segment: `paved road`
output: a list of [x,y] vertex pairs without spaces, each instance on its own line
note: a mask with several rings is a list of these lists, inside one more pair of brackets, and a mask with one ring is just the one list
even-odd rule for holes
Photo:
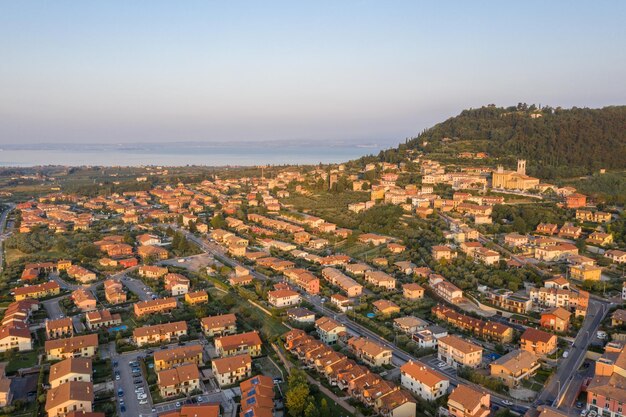
[[68,296],[69,295],[58,297],[51,299],[46,300],[41,303],[46,311],[49,319],[53,319],[52,320],[61,318],[64,314],[59,304],[60,301]]
[[3,256],[4,258],[3,241],[11,234],[6,232],[7,218],[10,212],[15,208],[15,204],[11,203],[7,203],[7,207],[5,209],[0,215],[0,272],[3,268]]
[[568,357],[560,359],[557,369],[536,399],[534,405],[547,404],[559,406],[563,397],[563,393],[567,390],[575,374],[583,361],[590,342],[595,335],[600,324],[610,309],[611,304],[593,299],[590,299],[586,317],[580,330],[574,342],[574,346],[569,349]]

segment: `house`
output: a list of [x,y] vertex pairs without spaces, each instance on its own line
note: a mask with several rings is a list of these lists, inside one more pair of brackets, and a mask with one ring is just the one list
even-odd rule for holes
[[411,335],[413,341],[417,343],[420,348],[424,348],[429,349],[437,347],[439,339],[448,335],[448,332],[444,328],[434,325],[432,325]]
[[378,367],[391,364],[392,354],[392,350],[381,345],[369,339],[362,337],[353,337],[347,341],[348,347],[352,350],[356,357],[372,367]]
[[383,236],[371,233],[363,233],[365,234],[361,234],[358,238],[358,241],[365,244],[371,244],[375,246],[378,246],[387,243],[390,239],[390,238]]
[[604,246],[611,245],[614,240],[612,234],[595,231],[596,232],[592,232],[586,240],[587,243],[593,245]]
[[366,271],[364,277],[365,281],[377,287],[383,288],[387,290],[394,290],[396,287],[396,279],[389,275],[381,271]]
[[608,258],[609,259],[613,262],[621,264],[626,262],[626,251],[618,250],[609,250],[605,252],[604,257]]
[[157,372],[157,383],[159,388],[159,392],[163,398],[182,395],[188,395],[196,390],[200,390],[200,373],[197,364],[186,364],[170,369],[168,369]]
[[540,322],[541,327],[560,332],[564,332],[568,330],[571,314],[570,312],[561,307],[556,307],[541,313],[541,317]]
[[412,316],[406,316],[394,319],[393,327],[400,331],[411,335],[414,334],[428,326],[427,322],[419,318]]
[[229,280],[229,284],[232,286],[244,286],[252,284],[254,278],[252,275],[248,274],[249,275],[241,275],[243,276],[235,275],[230,277]]
[[500,343],[509,343],[513,338],[513,329],[510,327],[498,322],[474,318],[457,312],[451,308],[439,304],[430,310],[437,318],[464,330],[469,331],[480,337],[489,340],[495,340]]
[[542,261],[550,262],[554,262],[564,260],[567,256],[572,255],[578,255],[578,248],[574,245],[566,243],[557,243],[559,244],[554,244],[543,247],[537,247],[535,250],[535,258]]
[[546,356],[554,353],[557,349],[557,345],[558,339],[556,335],[538,329],[530,328],[530,327],[525,330],[520,339],[520,344],[521,348],[538,356]]
[[391,301],[383,299],[380,299],[373,302],[372,304],[376,311],[381,314],[387,316],[400,313],[400,307]]
[[474,259],[487,265],[494,265],[500,261],[500,255],[498,252],[491,250],[487,248],[482,247],[476,249],[473,253]]
[[71,297],[73,301],[77,308],[84,312],[91,311],[95,310],[97,301],[95,297],[91,291],[81,288],[73,291]]
[[450,384],[449,379],[442,374],[420,362],[409,361],[400,367],[401,379],[401,386],[412,392],[415,395],[427,401],[433,401],[447,394]]
[[151,300],[138,302],[134,304],[134,312],[136,317],[140,318],[146,315],[151,314],[157,314],[166,313],[171,311],[177,307],[177,300],[172,297],[167,298]]
[[268,291],[268,301],[270,305],[277,308],[281,308],[289,306],[296,305],[300,303],[301,299],[300,295],[296,292],[292,290],[288,289],[281,289],[281,290]]
[[105,298],[109,304],[118,304],[123,303],[127,301],[127,296],[123,288],[123,284],[119,280],[109,279],[104,282],[104,286]]
[[557,275],[544,281],[544,287],[548,289],[554,288],[559,289],[570,289],[570,284],[568,280],[564,277],[561,275]]
[[399,254],[405,251],[406,250],[406,246],[400,244],[394,243],[389,243],[387,244],[387,248],[391,253],[398,254]]
[[48,282],[40,284],[15,288],[13,291],[16,302],[30,298],[38,299],[52,296],[60,294],[60,287],[58,283],[54,281],[48,281]]
[[330,300],[331,304],[335,305],[340,311],[345,312],[352,309],[353,307],[351,299],[341,294],[335,294],[331,295]]
[[514,350],[497,359],[490,364],[490,375],[495,378],[502,380],[508,387],[515,387],[519,385],[522,380],[527,379],[534,375],[540,367],[537,356],[533,353],[526,350]]
[[12,350],[25,351],[33,349],[32,338],[29,328],[24,324],[16,324],[14,325],[2,325],[0,328],[0,352],[4,352]]
[[412,300],[416,300],[424,298],[424,288],[420,285],[416,283],[409,283],[407,284],[403,284],[402,289],[403,287],[403,295],[405,299]]
[[353,279],[347,276],[341,272],[337,269],[328,267],[322,270],[322,277],[332,285],[339,287],[348,297],[352,298],[361,295],[363,287]]
[[483,349],[479,346],[473,343],[454,335],[449,335],[438,339],[438,359],[455,368],[459,366],[466,366],[474,368],[480,365],[482,358],[482,353]]
[[160,240],[157,236],[149,234],[141,234],[136,237],[136,240],[138,244],[142,246],[147,245],[160,245],[161,241]]
[[230,357],[212,359],[212,371],[220,387],[226,387],[232,385],[245,379],[251,377],[252,369],[252,357],[248,354],[244,354]]
[[399,261],[394,263],[394,266],[402,273],[406,275],[410,275],[413,274],[413,270],[417,267],[416,266],[415,264],[409,261]]
[[167,370],[184,364],[188,364],[203,365],[203,346],[199,344],[189,344],[191,345],[172,347],[165,349],[161,349],[154,352],[154,363],[155,371]]
[[565,223],[560,229],[558,233],[558,236],[562,238],[579,239],[582,234],[582,228],[578,226],[575,226],[571,223]]
[[110,327],[119,325],[123,322],[119,313],[112,314],[108,309],[102,309],[104,310],[88,312],[85,317],[86,317],[86,324],[88,329],[92,330],[104,327]]
[[180,322],[166,323],[149,326],[137,327],[133,332],[133,339],[136,345],[140,347],[147,344],[171,343],[171,341],[178,340],[179,338],[188,334],[188,327],[186,321],[178,321]]
[[262,344],[258,331],[253,331],[244,333],[217,337],[214,342],[217,355],[221,357],[240,355],[246,353],[253,357],[259,356],[261,354]]
[[557,233],[558,231],[558,225],[549,223],[539,223],[536,228],[535,232],[541,234],[553,235]]
[[315,277],[312,273],[304,269],[297,268],[293,268],[287,270],[283,272],[284,277],[291,283],[307,292],[308,294],[315,295],[319,293],[319,278]]
[[240,416],[249,417],[269,417],[273,416],[274,404],[274,383],[271,377],[263,375],[258,375],[240,383],[241,398],[240,405]]
[[593,281],[600,281],[602,272],[602,268],[598,266],[594,266],[586,264],[580,265],[573,265],[569,267],[570,277],[575,280],[584,281],[588,280]]
[[74,332],[74,329],[72,319],[69,317],[53,320],[46,320],[45,326],[47,339],[51,339],[72,336]]
[[626,368],[626,354],[622,345],[615,345],[611,343],[606,346],[604,354],[595,362],[595,374],[590,380],[587,386],[587,395],[586,408],[590,411],[594,411],[599,415],[610,417],[619,417],[623,415],[623,405],[626,400],[625,378]]
[[568,195],[565,199],[566,201],[566,207],[569,208],[578,208],[585,207],[587,203],[586,200],[586,196],[578,193]]
[[185,302],[191,305],[195,305],[199,304],[208,303],[209,297],[208,298],[208,293],[204,290],[201,290],[193,292],[189,292],[185,294]]
[[345,265],[345,271],[355,276],[360,276],[364,275],[366,271],[371,271],[372,269],[373,268],[368,265],[363,263],[353,263],[355,264],[351,264]]
[[50,366],[49,381],[51,388],[55,388],[62,384],[72,381],[77,381],[92,382],[92,358],[72,358],[70,357]]
[[495,307],[519,314],[525,314],[529,312],[532,306],[532,301],[528,297],[521,295],[516,295],[511,291],[503,289],[497,289],[486,293],[488,299]]
[[72,412],[80,412],[91,413],[92,411],[94,396],[93,383],[84,381],[70,381],[48,390],[46,396],[45,411],[49,417],[63,417],[67,416]]
[[452,392],[449,397],[447,403],[449,415],[452,417],[486,417],[490,415],[490,394],[485,391],[481,391],[476,388],[463,384],[459,384]]
[[98,334],[88,334],[90,335],[75,336],[67,338],[50,340],[46,341],[44,346],[48,360],[60,360],[72,357],[92,357],[96,354],[98,346]]
[[287,310],[287,316],[289,320],[300,323],[315,323],[315,313],[305,308],[299,307],[295,307]]
[[137,248],[137,253],[144,261],[149,258],[157,260],[164,260],[168,258],[169,254],[167,250],[159,246],[149,245],[145,245]]
[[451,304],[455,304],[462,300],[463,296],[463,291],[456,286],[439,275],[432,274],[429,279],[429,284],[436,294],[440,297]]
[[179,409],[175,411],[171,411],[160,415],[166,417],[220,417],[220,404],[199,404],[193,405],[185,404]]
[[5,370],[8,362],[2,362],[0,365],[0,407],[5,407],[11,404],[13,400],[13,391],[11,388],[11,379],[7,378]]
[[616,309],[611,316],[611,326],[614,327],[619,326],[623,326],[626,322],[626,310],[622,309]]
[[529,240],[528,236],[519,234],[517,233],[510,233],[505,235],[504,239],[504,243],[509,246],[515,248],[520,247],[527,244]]
[[95,273],[81,266],[77,265],[72,265],[67,269],[67,273],[69,277],[74,279],[79,282],[85,284],[93,281],[97,278]]
[[189,279],[182,275],[177,273],[169,273],[164,276],[164,284],[165,290],[169,291],[172,296],[176,296],[185,294],[189,291],[190,283]]
[[225,314],[223,315],[212,316],[201,318],[201,326],[205,335],[208,337],[212,337],[233,334],[235,334],[237,330],[236,314]]
[[168,273],[168,269],[164,267],[153,266],[147,265],[141,265],[138,270],[139,276],[152,279],[158,279],[164,276]]
[[437,261],[446,260],[451,260],[455,258],[456,254],[451,248],[447,246],[443,246],[439,245],[440,246],[433,246],[432,249],[432,254],[433,258]]
[[324,316],[320,318],[315,321],[315,327],[320,338],[323,342],[329,345],[335,344],[341,337],[345,336],[347,330],[345,326],[329,317]]

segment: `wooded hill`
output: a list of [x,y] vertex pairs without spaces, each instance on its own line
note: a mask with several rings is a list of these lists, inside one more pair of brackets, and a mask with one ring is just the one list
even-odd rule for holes
[[401,157],[409,150],[421,150],[433,155],[456,157],[459,152],[487,152],[492,158],[504,158],[505,166],[508,159],[512,168],[515,158],[524,158],[528,160],[529,173],[544,178],[551,178],[589,174],[601,168],[612,169],[626,169],[626,106],[613,106],[600,109],[578,108],[567,109],[546,107],[540,108],[533,105],[520,104],[506,108],[491,105],[475,109],[464,110],[458,115],[436,125],[396,148],[381,152],[379,159],[391,162]]

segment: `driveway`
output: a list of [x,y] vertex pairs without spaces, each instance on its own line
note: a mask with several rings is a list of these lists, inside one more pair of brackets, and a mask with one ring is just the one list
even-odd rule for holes
[[67,296],[57,297],[52,299],[46,300],[41,303],[46,311],[49,319],[53,320],[58,319],[63,315],[63,311],[61,309],[59,302],[63,299],[67,297]]

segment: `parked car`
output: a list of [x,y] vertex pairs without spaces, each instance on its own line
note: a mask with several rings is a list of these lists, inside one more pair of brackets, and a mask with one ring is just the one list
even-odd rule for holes
[[120,410],[123,414],[126,410],[126,409],[125,405],[120,405]]
[[511,401],[507,400],[502,400],[502,404],[508,406],[514,405],[513,404]]
[[122,388],[119,388],[118,391],[118,397],[120,397],[120,398],[124,396],[124,392]]

